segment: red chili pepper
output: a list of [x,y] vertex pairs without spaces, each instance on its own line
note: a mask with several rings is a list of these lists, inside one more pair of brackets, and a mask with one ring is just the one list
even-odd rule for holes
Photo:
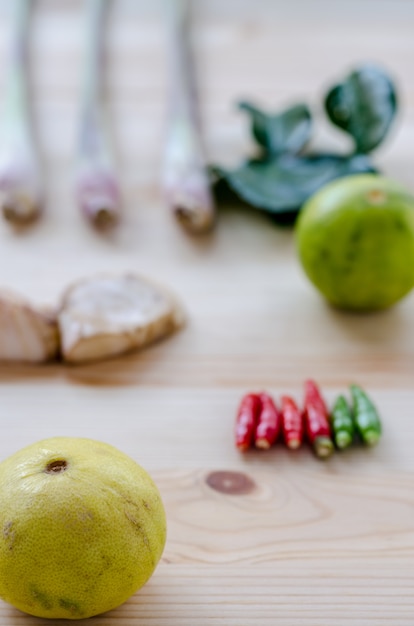
[[236,446],[239,450],[244,451],[251,447],[253,443],[257,424],[261,408],[261,403],[259,395],[250,393],[252,394],[247,394],[243,397],[238,410],[235,427],[235,442]]
[[281,415],[272,398],[269,394],[262,392],[259,396],[261,407],[255,434],[255,447],[263,449],[269,449],[276,441],[281,429]]
[[333,443],[331,438],[331,434],[328,411],[324,400],[316,383],[310,379],[305,382],[305,409],[304,411],[307,436],[317,456],[321,458],[325,458],[331,455],[334,449]]
[[296,449],[300,447],[302,443],[304,434],[303,421],[302,415],[295,401],[290,396],[283,396],[281,400],[282,404],[282,425],[284,441],[290,449]]

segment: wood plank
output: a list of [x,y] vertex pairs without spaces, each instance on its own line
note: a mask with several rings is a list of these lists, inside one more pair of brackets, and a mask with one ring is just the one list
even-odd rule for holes
[[[125,626],[131,626],[140,622],[154,626],[181,625],[190,626],[196,622],[202,626],[237,626],[241,623],[281,626],[288,623],[294,626],[327,626],[334,621],[338,626],[386,624],[391,622],[399,626],[408,626],[411,622],[414,607],[412,593],[413,580],[411,563],[403,559],[383,561],[352,558],[345,563],[337,560],[331,562],[287,563],[282,560],[272,566],[206,565],[202,567],[189,565],[170,566],[162,563],[148,584],[120,608],[92,619],[76,621],[81,626],[92,623],[97,626],[106,626],[115,622]],[[11,626],[34,625],[47,626],[51,621],[25,615],[1,602],[0,607],[0,620]]]
[[[334,618],[340,625],[381,623],[391,619],[397,624],[409,624],[413,609],[412,586],[414,582],[412,559],[414,554],[413,477],[405,475],[367,477],[353,476],[322,470],[294,472],[282,462],[275,472],[249,472],[256,484],[250,493],[242,495],[223,494],[208,486],[209,473],[189,471],[157,472],[154,476],[162,491],[169,521],[169,536],[164,556],[151,581],[120,608],[93,620],[100,625],[115,619],[122,624],[132,624],[139,620],[154,624],[190,624],[192,619],[201,624],[237,624],[240,619],[259,624],[282,623],[287,619],[293,626],[323,624]],[[9,607],[0,603],[0,616],[9,624],[50,622],[26,617]],[[238,477],[228,475],[226,480],[234,485]]]

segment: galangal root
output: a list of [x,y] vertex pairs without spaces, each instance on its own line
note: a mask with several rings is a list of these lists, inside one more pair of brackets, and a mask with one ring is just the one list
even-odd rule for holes
[[119,276],[105,275],[82,280],[69,287],[65,292],[55,312],[46,312],[34,306],[19,296],[7,291],[0,292],[0,360],[31,363],[41,363],[61,359],[66,362],[76,364],[105,359],[143,348],[153,342],[171,334],[183,324],[183,313],[175,298],[165,289],[138,275],[127,274]]

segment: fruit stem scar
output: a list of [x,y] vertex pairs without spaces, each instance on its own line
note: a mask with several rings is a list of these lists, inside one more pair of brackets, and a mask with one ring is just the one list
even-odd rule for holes
[[380,189],[373,189],[368,192],[367,196],[370,203],[374,205],[380,205],[385,203],[387,199],[387,195]]
[[59,459],[52,461],[47,464],[45,469],[45,473],[51,474],[55,474],[63,472],[67,469],[68,465],[68,462],[64,459]]

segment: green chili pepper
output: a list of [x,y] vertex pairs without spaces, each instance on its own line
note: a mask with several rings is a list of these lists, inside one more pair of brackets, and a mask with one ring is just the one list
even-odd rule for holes
[[377,443],[381,435],[381,422],[376,408],[365,392],[358,385],[351,385],[350,388],[353,400],[353,409],[356,427],[360,435],[363,442],[368,445],[373,445]]
[[335,443],[339,449],[343,449],[349,446],[353,441],[355,430],[355,424],[350,407],[344,396],[340,395],[336,400],[331,413],[330,418]]

